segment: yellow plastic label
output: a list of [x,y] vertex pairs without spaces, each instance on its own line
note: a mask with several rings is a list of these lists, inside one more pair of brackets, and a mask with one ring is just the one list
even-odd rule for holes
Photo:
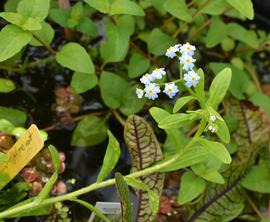
[[0,165],[0,173],[4,176],[4,180],[0,181],[0,190],[5,186],[21,171],[44,146],[44,143],[39,132],[38,128],[34,125],[32,124],[29,128],[17,141],[7,153],[7,162],[3,164]]

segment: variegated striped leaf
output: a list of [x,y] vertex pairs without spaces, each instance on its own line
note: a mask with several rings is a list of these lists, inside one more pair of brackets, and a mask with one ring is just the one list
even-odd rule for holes
[[[162,160],[163,156],[161,149],[155,135],[153,131],[147,122],[142,118],[136,115],[132,115],[127,119],[124,134],[125,141],[128,147],[132,160],[132,167],[131,171],[133,172],[142,170],[152,165],[157,161]],[[138,210],[136,220],[136,222],[147,222],[152,221],[155,215],[153,213],[149,205],[149,198],[147,192],[148,191],[136,190],[136,193],[138,197]],[[138,178],[143,182],[148,185],[149,189],[157,193],[160,195],[162,191],[164,179],[164,174],[160,173],[156,173]]]

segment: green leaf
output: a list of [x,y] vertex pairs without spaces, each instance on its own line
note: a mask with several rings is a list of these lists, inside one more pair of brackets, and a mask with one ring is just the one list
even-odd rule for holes
[[134,16],[128,15],[120,15],[115,17],[115,22],[120,29],[124,29],[126,34],[130,36],[134,34],[135,28],[135,20]]
[[224,178],[222,176],[217,170],[206,167],[203,163],[199,163],[199,164],[194,165],[191,167],[195,174],[198,174],[196,175],[200,176],[206,180],[216,183],[220,184],[224,184],[225,182]]
[[15,204],[27,196],[27,192],[29,191],[30,187],[28,183],[24,182],[20,182],[13,184],[11,188],[7,189],[5,189],[5,192],[1,192],[0,195],[0,210],[2,211],[6,209]]
[[143,74],[150,68],[150,61],[139,54],[135,52],[134,52],[131,57],[129,62],[128,69],[128,76],[131,78],[135,78],[142,75]]
[[[35,31],[32,32],[32,33],[48,45],[50,45],[54,37],[54,30],[51,26],[51,25],[45,22],[41,23],[42,27],[41,30]],[[41,43],[34,38],[33,38],[30,43],[31,45],[36,46],[44,46]]]
[[206,108],[208,112],[208,117],[206,118],[210,119],[211,116],[215,116],[216,118],[215,124],[217,125],[217,133],[216,131],[217,136],[221,139],[221,141],[225,143],[229,143],[230,141],[230,133],[228,128],[225,122],[218,112],[216,112],[213,108],[208,106]]
[[7,160],[7,155],[1,152],[0,153],[0,164],[2,164],[6,162]]
[[1,62],[10,58],[20,51],[25,45],[31,41],[32,35],[28,32],[26,32],[14,25],[7,25],[1,30],[0,35],[0,43],[1,41],[0,48],[0,62]]
[[255,91],[255,92],[249,99],[252,103],[260,107],[270,116],[270,100],[269,96],[268,96],[261,92]]
[[113,24],[111,22],[107,24],[106,33],[106,41],[102,43],[100,48],[101,52],[101,56],[105,62],[105,63],[112,62],[117,62],[122,61],[125,57],[128,51],[129,45],[129,30],[117,24]]
[[226,164],[230,164],[232,160],[230,155],[228,151],[225,146],[221,143],[217,142],[213,142],[205,139],[200,139],[199,142],[203,147],[207,149],[207,151],[213,155],[221,161]]
[[98,34],[96,24],[90,19],[86,17],[83,17],[80,21],[78,25],[74,28],[78,31],[84,34],[88,35],[92,37],[96,37]]
[[190,10],[189,10],[185,0],[166,0],[164,4],[164,9],[172,15],[179,19],[187,22],[191,22],[192,20],[192,14]]
[[183,113],[179,113],[173,114],[165,118],[159,122],[159,128],[166,129],[180,128],[197,120],[201,118],[200,112],[194,112],[187,114]]
[[204,103],[205,101],[205,91],[204,86],[205,88],[204,84],[205,86],[205,79],[203,70],[201,68],[197,70],[197,74],[200,76],[200,80],[198,84],[196,85],[194,89],[195,89],[196,94],[200,101],[200,102]]
[[186,135],[185,135],[183,131],[179,129],[168,129],[170,130],[165,130],[167,135],[163,147],[164,156],[166,157],[177,153],[185,147],[190,140],[190,138]]
[[104,1],[96,0],[85,0],[85,2],[89,4],[92,7],[98,10],[103,13],[106,13],[111,15],[124,14],[128,14],[138,16],[144,16],[144,12],[142,8],[136,3],[132,1],[128,0],[102,0]]
[[147,42],[148,51],[153,54],[159,56],[165,54],[166,50],[166,49],[175,44],[176,44],[176,39],[162,32],[160,29],[156,28],[152,30],[152,31],[148,37]]
[[8,133],[12,132],[12,131],[15,127],[11,122],[5,119],[0,119],[0,132],[10,132]]
[[114,168],[116,165],[118,161],[120,156],[120,152],[121,152],[119,143],[112,133],[108,130],[107,132],[109,137],[109,141],[105,155],[103,162],[102,167],[97,178],[97,182],[99,182],[103,181]]
[[73,28],[77,25],[78,25],[80,21],[84,14],[84,11],[82,2],[78,2],[72,6],[69,16],[66,22],[68,28]]
[[212,72],[217,73],[221,71],[225,68],[228,67],[232,69],[232,77],[229,89],[233,96],[240,100],[246,98],[246,93],[247,87],[251,82],[251,81],[247,73],[246,72],[231,65],[226,63],[210,63],[210,68],[214,71]]
[[36,20],[30,17],[26,17],[20,14],[11,12],[2,12],[0,13],[0,17],[1,17],[7,21],[13,24],[18,26],[24,30],[29,30],[31,31],[36,30],[40,30],[41,28],[41,24]]
[[71,87],[72,91],[73,92],[77,94],[83,93],[93,88],[97,85],[98,80],[95,74],[91,74],[78,72],[75,72],[72,77],[71,83]]
[[115,176],[116,182],[116,186],[119,197],[120,198],[121,206],[122,221],[125,221],[130,222],[134,219],[132,219],[133,215],[133,209],[131,204],[131,200],[129,194],[129,190],[128,186],[123,177],[120,173],[116,173]]
[[125,180],[129,186],[131,186],[136,189],[139,190],[147,191],[149,198],[149,203],[152,211],[155,215],[158,211],[159,203],[159,195],[153,191],[149,189],[149,188],[146,184],[139,180],[135,178],[127,177],[126,176]]
[[234,39],[238,40],[242,42],[255,49],[259,47],[259,41],[255,32],[255,31],[246,29],[240,25],[235,23],[229,23],[227,26],[227,31],[228,35]]
[[17,6],[20,1],[21,0],[7,0],[4,5],[4,11],[9,12],[15,12],[17,8]]
[[193,96],[184,96],[186,97],[182,97],[177,100],[173,108],[173,113],[175,113],[179,111],[182,107],[188,103],[193,100],[195,100],[197,99]]
[[100,84],[101,96],[103,101],[107,106],[115,109],[120,107],[128,87],[128,84],[124,79],[117,75],[112,73],[103,71],[100,78]]
[[231,74],[232,76],[231,69],[229,68],[225,68],[219,73],[217,75],[214,79],[210,87],[209,92],[209,98],[207,102],[207,103],[215,109],[217,109],[217,108],[219,104],[223,99],[229,87],[231,79]]
[[232,39],[228,37],[227,37],[221,42],[221,46],[223,50],[227,52],[232,50],[233,48],[234,50],[235,45],[235,41]]
[[74,146],[93,146],[98,144],[102,142],[106,139],[107,135],[107,126],[105,120],[91,115],[89,115],[79,122],[73,133],[72,140],[71,144]]
[[168,172],[178,170],[182,168],[188,167],[204,161],[207,159],[209,154],[208,151],[201,146],[198,146],[196,145],[191,147],[187,150],[181,150],[182,154],[178,160],[174,163],[162,169],[161,172]]
[[149,111],[151,115],[158,124],[164,119],[167,117],[169,117],[171,114],[168,112],[158,107],[151,107]]
[[259,222],[270,222],[270,219],[264,219]]
[[35,199],[35,201],[39,203],[48,197],[56,181],[57,181],[59,168],[60,164],[59,154],[56,148],[52,145],[51,145],[48,147],[50,152],[53,164],[54,170],[54,172],[50,178],[41,191]]
[[180,188],[179,190],[178,199],[178,203],[181,205],[191,201],[200,195],[204,190],[206,186],[206,182],[201,178],[195,175],[191,172],[186,172],[181,178]]
[[[201,13],[203,13],[211,15],[219,15],[223,13],[225,9],[226,9],[230,6],[229,5],[226,1],[222,0],[214,0],[216,1],[211,1],[201,9]],[[203,5],[205,1],[202,1],[202,3]]]
[[59,64],[74,71],[85,73],[93,74],[95,71],[94,66],[90,57],[86,50],[79,44],[77,43],[67,43],[67,44],[63,46],[61,50],[56,54],[56,59]]
[[[211,25],[206,37],[205,42],[206,40],[206,46],[209,48],[211,48],[217,45],[223,41],[227,36],[227,33],[226,26],[221,20],[219,17],[212,17],[211,21]],[[216,31],[219,30],[218,32]]]
[[50,0],[21,0],[17,8],[17,12],[27,17],[31,17],[35,19],[40,22],[42,22],[47,16],[49,11],[50,5]]
[[0,78],[0,93],[8,93],[12,91],[16,88],[13,82],[10,80],[2,78]]
[[132,114],[134,114],[140,111],[143,107],[146,101],[146,98],[138,99],[138,98],[135,92],[136,91],[135,87],[128,87],[128,88],[122,99],[121,106],[119,110],[125,115],[128,116]]
[[222,121],[219,119],[216,120],[217,127],[218,129],[216,133],[217,135],[221,140],[222,141],[225,143],[229,143],[230,141],[230,132],[227,126],[225,121]]
[[254,16],[254,13],[253,4],[251,0],[240,1],[238,0],[225,0],[238,11],[245,17],[246,17],[251,20],[253,20]]
[[70,11],[66,9],[54,8],[52,9],[50,9],[49,15],[52,20],[58,24],[63,27],[67,27],[67,24],[66,24],[69,17],[69,15]]
[[203,193],[203,197],[197,203],[190,206],[188,211],[191,212],[189,217],[188,215],[188,221],[232,221],[241,214],[245,206],[245,197],[243,194],[243,189],[240,184],[241,181],[247,170],[249,165],[253,163],[262,145],[269,140],[269,130],[262,130],[269,125],[262,118],[263,114],[251,104],[246,102],[231,99],[227,99],[226,102],[225,111],[226,115],[233,116],[238,120],[239,126],[232,136],[236,143],[237,147],[237,151],[234,155],[233,161],[229,167],[222,175],[225,179],[225,183],[221,185],[219,184],[208,183],[206,189]]
[[91,204],[85,201],[78,199],[72,199],[72,201],[76,202],[90,210],[92,212],[101,219],[106,222],[110,222],[109,218],[105,216],[102,212]]
[[[132,161],[132,165],[131,172],[134,172],[142,170],[150,166],[163,158],[162,152],[158,142],[153,131],[144,119],[138,116],[133,115],[128,117],[125,127],[124,132],[124,138],[131,156]],[[139,190],[136,193],[138,197],[139,206],[137,214],[138,221],[147,222],[153,220],[155,215],[151,209],[156,209],[157,203],[155,196],[157,194],[152,194],[149,196],[147,191]],[[164,178],[164,174],[160,173],[154,173],[141,178],[140,176],[140,180],[148,186],[150,190],[156,193],[160,196],[163,186]],[[151,201],[153,205],[149,206],[149,201]]]
[[25,113],[16,109],[0,106],[0,119],[5,119],[11,122],[13,125],[18,126],[23,126],[25,123],[27,117]]
[[269,166],[263,161],[261,161],[258,166],[252,166],[252,168],[251,169],[243,180],[241,184],[244,188],[257,192],[264,193],[270,193],[270,173]]

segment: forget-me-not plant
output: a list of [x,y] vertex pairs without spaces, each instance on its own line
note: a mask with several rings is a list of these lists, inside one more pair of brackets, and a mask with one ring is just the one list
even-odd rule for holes
[[[197,85],[201,77],[193,70],[195,61],[196,61],[192,56],[194,55],[196,48],[192,44],[186,43],[183,45],[177,44],[168,48],[165,54],[168,58],[174,59],[173,58],[177,57],[180,63],[180,79],[171,82],[163,83],[156,83],[155,80],[161,80],[166,74],[165,68],[157,68],[152,71],[152,73],[146,73],[140,78],[140,82],[145,85],[144,89],[137,88],[136,91],[137,97],[140,98],[146,97],[146,98],[154,100],[154,99],[158,98],[158,95],[161,91],[167,95],[171,99],[180,91],[175,83],[182,81],[184,82],[185,86],[189,88],[194,87]],[[164,85],[164,89],[162,91],[161,89]],[[183,76],[183,71],[185,72],[184,77]]]

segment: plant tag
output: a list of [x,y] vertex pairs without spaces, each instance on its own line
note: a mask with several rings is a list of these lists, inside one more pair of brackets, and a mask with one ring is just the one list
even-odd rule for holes
[[[118,218],[117,221],[120,221],[118,220],[121,213],[121,204],[118,202],[96,202],[96,203],[95,207],[99,210],[105,215],[110,217],[111,221],[113,221],[113,218],[117,217]],[[98,218],[94,216],[97,216],[93,213],[92,213],[88,221],[89,222],[95,222],[102,221]]]
[[6,163],[0,165],[0,170],[1,176],[3,175],[4,176],[4,180],[0,179],[0,190],[5,186],[28,164],[31,160],[43,147],[44,143],[42,139],[38,129],[33,123],[29,128],[17,141],[11,148],[7,153],[7,162],[4,162]]

